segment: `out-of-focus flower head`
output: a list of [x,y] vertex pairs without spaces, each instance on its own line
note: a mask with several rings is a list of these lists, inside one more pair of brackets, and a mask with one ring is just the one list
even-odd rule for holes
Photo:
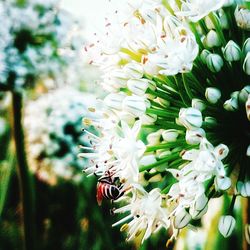
[[88,107],[93,106],[95,101],[91,95],[84,94],[78,91],[68,87],[65,87],[45,94],[35,101],[30,101],[25,109],[25,116],[24,120],[26,136],[26,141],[31,170],[36,174],[38,178],[51,184],[52,185],[56,183],[59,178],[68,180],[72,178],[77,181],[81,175],[81,171],[86,161],[77,157],[77,154],[79,150],[78,145],[84,145],[88,146],[88,138],[81,132],[82,122],[81,117],[89,114]]
[[[20,1],[12,0],[10,1],[1,1],[0,6],[0,21],[5,24],[1,26],[0,31],[1,40],[0,43],[0,82],[2,85],[6,85],[11,89],[16,89],[26,87],[33,87],[38,80],[52,79],[57,83],[74,80],[71,75],[77,75],[76,73],[72,74],[72,67],[78,68],[81,66],[78,59],[80,59],[80,46],[83,41],[80,31],[79,26],[68,13],[60,8],[58,0],[49,0],[45,1],[35,0]],[[73,63],[77,61],[77,64]]]

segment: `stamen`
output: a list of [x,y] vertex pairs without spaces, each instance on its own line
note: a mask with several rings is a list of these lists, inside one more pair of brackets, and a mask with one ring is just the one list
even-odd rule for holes
[[99,141],[100,141],[100,138],[94,134],[85,129],[82,129],[83,132],[85,132]]

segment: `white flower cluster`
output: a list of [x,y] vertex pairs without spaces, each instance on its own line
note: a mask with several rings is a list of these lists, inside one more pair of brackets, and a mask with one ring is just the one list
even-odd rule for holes
[[[98,119],[83,119],[86,125],[94,125],[99,132],[93,134],[85,130],[90,137],[91,147],[82,147],[88,152],[83,152],[80,156],[91,159],[90,165],[86,167],[86,173],[99,176],[98,195],[103,193],[103,197],[129,203],[123,207],[116,209],[115,213],[131,212],[115,225],[126,222],[122,228],[127,230],[129,240],[140,236],[143,241],[160,228],[173,228],[173,238],[177,235],[180,229],[188,225],[194,219],[199,219],[206,212],[209,199],[216,193],[226,193],[232,184],[229,176],[237,163],[243,164],[237,182],[247,183],[246,166],[249,162],[249,88],[249,39],[245,35],[239,38],[231,31],[230,26],[234,24],[234,29],[242,29],[241,33],[247,32],[249,19],[246,14],[240,21],[236,11],[243,10],[250,13],[244,1],[240,3],[229,1],[192,0],[178,1],[128,0],[121,10],[116,10],[106,21],[106,30],[104,35],[95,35],[95,42],[85,48],[86,53],[90,58],[90,63],[99,66],[103,73],[101,84],[108,93],[103,102],[104,111],[97,111]],[[219,228],[220,232],[226,231],[228,219],[222,219]],[[231,217],[235,199],[233,198],[229,213]],[[241,189],[242,195],[248,187],[243,183]],[[112,194],[113,189],[121,191],[119,195]],[[239,80],[233,77],[237,73]]]
[[0,29],[0,34],[1,38],[0,45],[0,83],[6,85],[11,89],[14,88],[29,87],[33,86],[36,79],[53,78],[60,82],[65,81],[65,77],[72,77],[72,72],[68,72],[65,66],[69,65],[78,67],[83,66],[79,64],[80,53],[79,55],[80,45],[83,41],[76,24],[68,13],[60,9],[58,5],[60,1],[56,0],[43,1],[37,0],[29,0],[20,2],[15,0],[9,1],[1,1],[0,6],[0,22],[4,24]]
[[77,157],[78,149],[78,144],[87,144],[87,138],[81,131],[82,121],[81,117],[88,114],[88,105],[95,102],[94,101],[93,97],[82,93],[69,87],[65,87],[46,94],[34,101],[30,101],[25,109],[25,115],[24,120],[27,149],[31,170],[42,180],[47,182],[52,185],[56,183],[60,178],[67,179],[71,179],[72,178],[76,180],[80,178],[82,168],[85,163],[85,161]]

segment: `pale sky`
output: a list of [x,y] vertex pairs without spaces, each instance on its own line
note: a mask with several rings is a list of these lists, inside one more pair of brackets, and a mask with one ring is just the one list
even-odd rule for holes
[[78,19],[83,22],[84,28],[84,33],[86,36],[102,29],[102,24],[103,26],[105,16],[108,11],[107,7],[108,3],[108,0],[61,0],[61,6],[65,9],[73,14]]

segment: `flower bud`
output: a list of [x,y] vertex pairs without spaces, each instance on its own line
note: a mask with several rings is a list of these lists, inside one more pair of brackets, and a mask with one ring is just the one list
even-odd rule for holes
[[158,103],[162,106],[165,107],[169,107],[170,106],[170,102],[169,101],[162,98],[157,97],[157,98],[154,99],[154,101]]
[[241,50],[240,48],[234,41],[230,40],[225,47],[225,48],[222,49],[223,53],[225,59],[230,62],[235,61],[239,61],[241,58]]
[[139,96],[143,96],[148,88],[149,86],[151,89],[155,89],[154,83],[149,81],[150,80],[144,79],[129,79],[127,83],[128,89],[134,94]]
[[198,197],[190,208],[189,212],[193,219],[199,219],[206,213],[208,208],[207,203],[208,205],[208,199],[204,193]]
[[162,135],[162,130],[158,130],[158,131],[148,134],[147,139],[148,144],[151,145],[155,145],[160,143],[161,133]]
[[249,38],[245,40],[242,51],[243,51],[244,54],[248,54],[246,53],[250,52],[250,38]]
[[195,130],[200,127],[201,127],[202,123],[202,116],[201,112],[197,109],[191,108],[181,108],[179,114],[179,116],[178,123],[182,125],[188,129],[191,130]]
[[246,109],[246,112],[248,120],[250,121],[250,93],[248,96],[248,100],[247,100],[245,105]]
[[212,87],[210,87],[206,89],[205,96],[208,101],[209,102],[213,104],[217,103],[218,101],[221,97],[221,91],[219,89]]
[[128,77],[129,78],[139,79],[142,78],[143,74],[143,68],[140,64],[135,62],[133,62],[126,64],[123,68],[123,70]]
[[178,212],[174,218],[174,227],[178,229],[180,229],[184,227],[189,223],[192,218],[190,214],[183,208],[182,210]]
[[157,154],[159,159],[165,158],[165,157],[170,155],[173,153],[169,150],[164,150],[160,151],[162,150],[157,150]]
[[149,125],[154,124],[157,119],[157,115],[153,114],[143,114],[140,118],[140,119],[142,123],[142,124],[147,125]]
[[156,161],[155,155],[151,155],[153,154],[150,155],[146,155],[141,158],[139,162],[140,165],[145,166],[155,163]]
[[239,95],[239,99],[242,103],[246,103],[246,102],[248,98],[249,93],[250,95],[250,85],[245,86],[240,92]]
[[199,109],[197,110],[203,111],[206,107],[205,103],[203,103],[205,102],[199,99],[192,99],[192,108]]
[[221,41],[219,36],[216,31],[212,30],[210,30],[206,36],[203,42],[205,46],[207,46],[209,48],[217,47],[221,46]]
[[122,106],[124,110],[136,116],[137,117],[139,117],[143,115],[148,107],[150,107],[150,104],[148,100],[142,97],[134,95],[130,96],[127,96],[123,101]]
[[220,20],[220,24],[223,30],[224,29],[229,29],[230,26],[229,25],[228,19],[226,14],[223,10],[222,8],[220,12],[220,18],[219,16]]
[[242,182],[243,181],[238,181],[236,187],[239,194],[244,197],[250,197],[250,181]]
[[127,112],[122,111],[118,113],[118,115],[120,119],[121,120],[126,122],[126,123],[131,125],[134,124],[135,120],[134,114],[133,116],[132,114]]
[[114,109],[121,110],[122,108],[122,103],[124,99],[127,96],[124,93],[120,92],[121,93],[112,93],[106,96],[104,100],[104,103],[109,107]]
[[216,190],[224,190],[222,191],[229,189],[231,186],[231,179],[229,177],[223,176],[217,176],[215,179],[215,186]]
[[248,52],[244,60],[243,67],[244,72],[248,75],[250,75],[250,52]]
[[158,174],[157,174],[151,177],[148,181],[150,183],[154,183],[158,182],[158,183],[162,181],[163,178],[162,177],[160,173]]
[[212,53],[211,52],[205,49],[205,50],[202,51],[200,55],[200,57],[203,63],[206,64],[206,60],[208,55]]
[[112,89],[117,91],[119,89],[123,87],[126,87],[126,83],[128,78],[127,77],[125,73],[120,69],[115,69],[111,72],[107,73],[103,76],[103,84],[102,84],[105,89],[109,91],[109,88],[112,92]]
[[207,126],[212,128],[217,125],[218,125],[218,123],[216,119],[217,118],[211,117],[205,117],[204,122],[205,122]]
[[200,143],[203,137],[204,139],[205,135],[205,131],[201,128],[200,128],[196,130],[188,130],[187,129],[185,138],[187,143],[187,144],[194,145],[196,145]]
[[178,130],[173,129],[170,129],[163,131],[162,136],[164,141],[168,142],[172,142],[176,141],[176,140],[179,135],[179,134]]
[[238,27],[239,27],[246,30],[250,30],[250,10],[245,8],[242,6],[237,5],[234,15],[235,15],[235,19]]
[[234,229],[236,222],[234,218],[230,215],[225,215],[227,216],[221,216],[221,219],[220,217],[218,228],[220,232],[225,238],[229,237],[232,233]]
[[223,60],[220,55],[216,54],[209,54],[206,59],[206,62],[208,67],[211,71],[215,73],[220,71],[222,68],[224,64]]
[[219,145],[215,147],[214,151],[216,155],[217,158],[221,160],[223,159],[228,155],[229,151],[228,145],[227,147],[225,144],[219,144]]
[[206,25],[209,30],[215,29],[215,28],[214,24],[209,16],[206,16],[204,19]]
[[239,107],[238,102],[238,98],[230,98],[229,100],[225,101],[225,103],[223,105],[224,109],[228,111],[236,111]]

